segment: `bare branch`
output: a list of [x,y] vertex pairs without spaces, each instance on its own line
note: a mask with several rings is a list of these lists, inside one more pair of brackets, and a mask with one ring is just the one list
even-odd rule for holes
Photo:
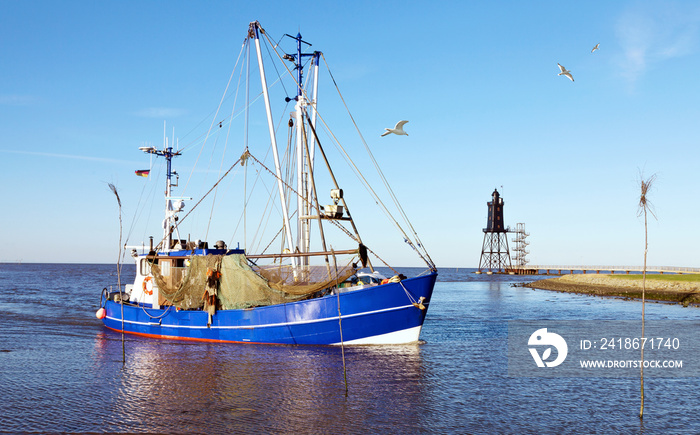
[[640,216],[646,212],[649,212],[656,220],[657,218],[654,212],[654,208],[653,204],[649,201],[647,197],[651,190],[658,175],[653,174],[647,178],[645,178],[641,170],[639,173],[639,183],[641,192],[639,201],[638,206],[638,216]]

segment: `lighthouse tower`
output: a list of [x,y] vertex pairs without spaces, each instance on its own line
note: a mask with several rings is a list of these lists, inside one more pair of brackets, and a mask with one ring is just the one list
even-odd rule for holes
[[492,194],[492,201],[487,203],[488,208],[487,227],[483,229],[484,235],[482,251],[477,273],[481,273],[484,269],[488,273],[499,272],[504,273],[512,269],[507,238],[507,233],[510,232],[510,228],[505,227],[503,216],[504,201],[496,189]]

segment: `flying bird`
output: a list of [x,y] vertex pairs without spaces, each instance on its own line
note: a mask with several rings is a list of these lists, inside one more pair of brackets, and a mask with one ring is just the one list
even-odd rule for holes
[[388,135],[388,134],[393,133],[397,135],[408,135],[403,129],[404,125],[410,121],[404,120],[402,120],[397,123],[393,129],[387,128],[385,128],[386,132],[381,135],[382,137]]
[[591,53],[592,53],[599,49],[599,45],[600,45],[599,43],[595,45],[591,51]]
[[558,63],[558,65],[561,71],[558,75],[560,76],[563,75],[567,77],[573,82],[574,80],[573,76],[572,76],[570,71],[565,69],[565,67]]

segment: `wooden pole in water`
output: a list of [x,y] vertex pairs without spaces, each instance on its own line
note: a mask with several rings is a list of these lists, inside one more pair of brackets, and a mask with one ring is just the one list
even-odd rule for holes
[[349,396],[348,395],[348,390],[347,373],[345,359],[344,348],[344,344],[342,332],[342,323],[340,303],[340,292],[338,291],[337,272],[337,263],[335,260],[335,254],[333,254],[334,263],[336,266],[336,290],[338,310],[339,324],[339,328],[341,344],[341,352],[342,358],[344,379],[345,389],[345,397]]
[[[644,344],[645,330],[645,290],[648,246],[648,225],[647,214],[648,210],[655,218],[654,212],[651,210],[652,205],[647,199],[647,195],[656,177],[655,173],[645,180],[640,172],[640,183],[641,193],[639,203],[639,215],[644,214],[644,223],[645,235],[642,290],[642,340]],[[644,372],[643,368],[644,358],[644,345],[641,346],[641,352],[640,381],[641,402],[639,416],[640,420],[643,419],[644,403]]]
[[119,226],[120,230],[119,235],[119,249],[117,263],[117,270],[118,288],[120,303],[121,312],[122,330],[122,343],[123,359],[123,363],[125,363],[125,354],[124,331],[124,319],[123,302],[121,286],[120,271],[120,264],[122,244],[122,226],[121,205],[121,201],[116,188],[112,183],[107,184],[116,197],[118,203],[119,217]]
[[345,396],[348,397],[348,387],[347,374],[345,358],[344,349],[344,345],[342,331],[342,323],[340,305],[340,294],[338,291],[337,295],[338,303],[339,325],[341,344],[341,351],[343,367],[343,371],[345,388]]

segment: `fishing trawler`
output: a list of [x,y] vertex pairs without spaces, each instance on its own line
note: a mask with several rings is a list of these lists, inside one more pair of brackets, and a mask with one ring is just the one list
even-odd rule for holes
[[[258,69],[261,90],[250,98],[250,83],[245,87],[246,100],[225,117],[218,109],[202,142],[202,147],[243,119],[243,143],[224,146],[238,149],[233,163],[186,213],[186,204],[194,199],[174,194],[180,177],[173,169],[173,160],[186,152],[165,139],[162,149],[147,145],[139,149],[165,164],[165,214],[162,237],[139,246],[125,246],[135,260],[135,282],[113,290],[103,288],[98,316],[110,330],[156,338],[222,342],[324,345],[353,344],[398,344],[418,342],[437,276],[437,269],[399,205],[404,225],[391,217],[391,223],[398,231],[397,241],[411,249],[426,263],[426,271],[409,278],[383,261],[370,244],[360,237],[358,219],[350,213],[349,202],[332,167],[326,137],[332,148],[350,167],[384,215],[394,216],[328,127],[317,105],[320,62],[324,58],[322,51],[304,52],[310,45],[299,36],[283,35],[294,42],[294,49],[285,54],[279,43],[275,44],[257,21],[249,27],[235,70],[250,79],[252,69]],[[201,239],[182,238],[193,211],[211,203],[210,215],[224,214],[227,225],[236,221],[231,212],[216,213],[215,198],[233,175],[243,179],[244,191],[239,200],[244,230],[242,247],[231,248],[223,239],[211,244]],[[267,131],[254,139],[249,127],[254,105],[264,106]],[[282,64],[274,69],[281,76],[268,86],[264,59],[265,55]],[[377,164],[378,175],[395,204],[399,204]],[[255,222],[255,240],[249,240],[247,222]],[[278,150],[278,137],[284,137],[288,144],[283,154]],[[281,112],[272,112],[273,101],[286,103]],[[294,95],[276,98],[272,92],[284,93],[293,88]],[[322,193],[330,191],[330,201],[319,199]],[[239,90],[233,98],[222,97],[221,101],[239,100]],[[262,150],[248,145],[266,143]],[[365,220],[372,224],[379,212]],[[365,143],[371,162],[377,163]],[[201,233],[208,235],[210,221]],[[258,62],[249,62],[252,53]],[[262,212],[251,211],[258,205]]]

